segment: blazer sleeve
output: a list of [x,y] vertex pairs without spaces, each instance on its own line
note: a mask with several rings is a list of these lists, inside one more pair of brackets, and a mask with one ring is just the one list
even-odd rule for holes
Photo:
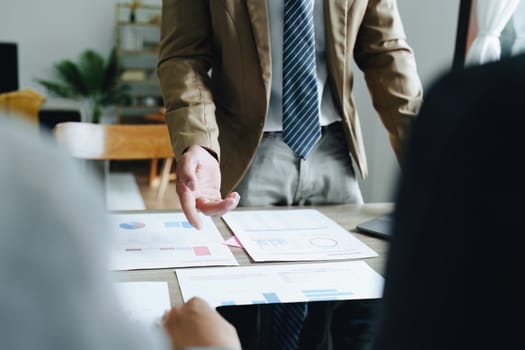
[[412,50],[406,42],[406,37],[395,0],[370,0],[359,30],[354,51],[354,58],[359,68],[363,71],[366,82],[371,95],[373,104],[388,132],[391,144],[398,160],[402,158],[403,150],[410,128],[411,122],[417,113],[422,101],[422,88],[417,72],[415,58]]
[[206,0],[163,0],[162,6],[161,35],[157,73],[160,81],[166,112],[166,119],[172,142],[175,158],[179,158],[186,148],[192,145],[200,145],[220,155],[220,150],[218,140],[218,127],[215,117],[215,106],[210,85],[209,72],[213,67],[214,58],[209,8]]

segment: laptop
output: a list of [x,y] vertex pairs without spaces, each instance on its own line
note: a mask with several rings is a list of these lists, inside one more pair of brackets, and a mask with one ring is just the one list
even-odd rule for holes
[[361,233],[369,235],[383,239],[389,239],[392,233],[393,214],[386,214],[361,223],[356,226],[357,231]]

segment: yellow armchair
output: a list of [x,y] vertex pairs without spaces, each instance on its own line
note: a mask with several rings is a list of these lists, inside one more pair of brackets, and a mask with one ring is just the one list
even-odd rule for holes
[[0,94],[0,111],[7,115],[16,115],[25,118],[38,127],[39,118],[38,117],[41,106],[45,99],[45,97],[31,89],[24,89]]

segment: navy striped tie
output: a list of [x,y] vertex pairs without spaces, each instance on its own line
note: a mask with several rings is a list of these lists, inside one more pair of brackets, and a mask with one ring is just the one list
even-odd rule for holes
[[321,127],[320,127],[315,55],[315,37],[313,21],[313,0],[284,0],[284,9],[283,50],[283,87],[282,96],[283,128],[283,141],[301,158],[306,159],[321,137]]
[[270,348],[273,350],[297,350],[299,346],[300,336],[307,313],[307,303],[298,302],[298,303],[277,304],[273,305],[272,335],[270,341]]

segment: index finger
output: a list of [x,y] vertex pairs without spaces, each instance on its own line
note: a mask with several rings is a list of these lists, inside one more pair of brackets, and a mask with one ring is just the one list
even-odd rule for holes
[[179,197],[183,211],[190,224],[199,230],[201,229],[202,225],[201,219],[196,206],[196,199],[194,194],[184,182],[177,181],[176,186]]

